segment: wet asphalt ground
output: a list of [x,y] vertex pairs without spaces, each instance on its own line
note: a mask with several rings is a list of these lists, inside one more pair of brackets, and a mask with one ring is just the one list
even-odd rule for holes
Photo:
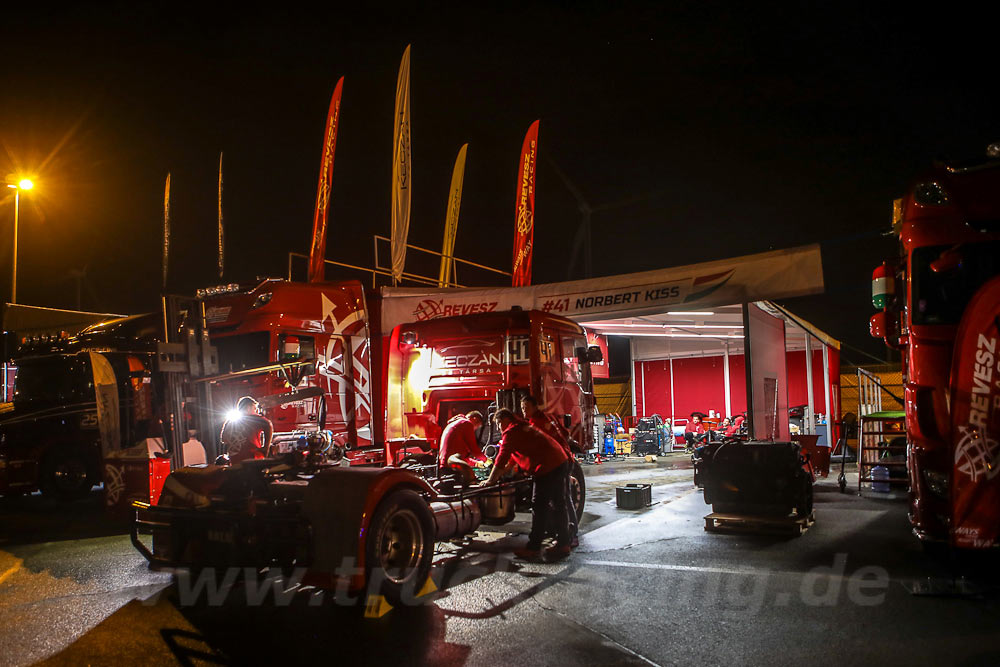
[[[839,494],[833,476],[816,486],[816,524],[800,537],[707,533],[702,519],[710,510],[691,482],[690,462],[675,454],[650,464],[637,459],[587,466],[588,500],[579,549],[561,563],[526,563],[512,559],[509,550],[522,544],[531,519],[520,514],[514,524],[480,531],[472,542],[439,545],[430,603],[392,609],[379,618],[366,618],[364,604],[341,605],[308,589],[268,595],[258,604],[256,586],[236,583],[225,597],[187,605],[179,583],[169,573],[150,572],[120,525],[100,514],[96,499],[59,507],[38,496],[0,500],[0,664],[239,664],[323,662],[462,665],[553,664],[799,664],[822,665],[885,664],[1000,664],[1000,606],[993,558],[957,564],[928,557],[908,531],[905,499]],[[653,506],[635,512],[615,508],[614,487],[630,482],[653,484]],[[956,587],[953,571],[970,575]]]

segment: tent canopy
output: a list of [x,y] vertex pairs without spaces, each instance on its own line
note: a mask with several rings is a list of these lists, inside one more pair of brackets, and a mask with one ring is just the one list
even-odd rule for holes
[[382,332],[385,336],[398,324],[440,317],[508,309],[514,307],[542,310],[583,322],[645,316],[655,316],[671,311],[694,311],[753,301],[794,297],[821,293],[824,287],[820,248],[816,244],[800,247],[666,269],[517,288],[383,288]]
[[[745,326],[741,304],[736,304],[701,310],[670,310],[652,315],[580,321],[586,328],[605,335],[625,336],[631,338],[634,360],[684,358],[720,355],[727,351],[731,354],[743,354]],[[819,349],[818,342],[839,350],[840,342],[828,334],[791,313],[786,309],[770,301],[760,301],[756,304],[767,313],[785,321],[786,351],[802,351],[806,349],[806,338],[810,335],[814,340],[811,347]]]

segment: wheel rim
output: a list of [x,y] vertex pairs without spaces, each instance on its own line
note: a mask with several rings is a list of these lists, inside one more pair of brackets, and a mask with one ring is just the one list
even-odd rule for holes
[[402,509],[393,514],[387,522],[380,536],[378,553],[380,566],[390,581],[397,584],[402,583],[414,573],[424,554],[423,530],[418,517],[409,509]]
[[53,475],[54,481],[58,489],[65,491],[71,491],[80,488],[86,480],[87,474],[85,466],[78,459],[68,459],[60,462],[56,465],[53,471]]

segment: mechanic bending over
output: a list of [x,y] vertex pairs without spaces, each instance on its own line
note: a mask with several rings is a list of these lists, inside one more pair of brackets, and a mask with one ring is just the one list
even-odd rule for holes
[[232,465],[248,459],[259,459],[267,456],[273,434],[273,425],[268,419],[259,414],[259,403],[250,396],[244,396],[238,400],[236,408],[227,419],[222,428],[220,439]]
[[504,408],[496,413],[495,420],[502,433],[497,456],[489,476],[482,484],[489,485],[497,483],[510,468],[516,465],[533,478],[532,505],[532,525],[527,544],[523,548],[513,551],[516,556],[526,559],[536,558],[540,555],[542,543],[551,518],[557,534],[556,545],[546,550],[545,555],[550,558],[563,558],[569,555],[571,538],[569,527],[569,512],[566,501],[567,478],[570,467],[569,456],[560,444],[549,436],[518,417],[511,410]]
[[439,472],[450,470],[456,471],[466,484],[475,482],[474,468],[486,466],[486,459],[476,435],[477,430],[484,424],[483,414],[478,411],[471,411],[464,415],[460,414],[450,419],[441,434],[438,456]]
[[[530,395],[526,395],[520,399],[521,412],[530,424],[556,440],[563,448],[571,461],[574,456],[569,431],[552,417],[546,414],[539,408],[537,399]],[[570,483],[571,476],[567,473],[566,480],[566,500],[569,513],[570,533],[572,537],[571,547],[578,547],[578,527],[576,521],[577,512],[573,499]],[[572,444],[577,444],[574,440]]]

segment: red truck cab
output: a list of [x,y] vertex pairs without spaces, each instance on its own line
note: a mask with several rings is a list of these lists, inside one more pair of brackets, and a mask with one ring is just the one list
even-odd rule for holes
[[[973,432],[988,463],[999,453],[996,446],[1000,371],[997,367],[997,350],[990,350],[997,338],[995,315],[1000,313],[1000,177],[1000,147],[993,146],[989,160],[966,164],[939,165],[919,178],[895,207],[893,228],[900,240],[900,258],[881,265],[873,277],[873,300],[880,311],[871,318],[871,333],[903,353],[911,512],[910,517],[915,534],[924,541],[951,541],[959,547],[993,546],[1000,531],[1000,491],[993,482],[996,465],[987,465],[983,474],[976,475],[962,448],[963,438]],[[990,408],[981,418],[969,414],[969,400]]]
[[489,418],[492,410],[505,407],[518,410],[520,396],[531,394],[538,400],[541,410],[567,427],[571,436],[585,450],[592,446],[594,405],[590,361],[600,355],[599,349],[588,348],[586,332],[577,324],[567,319],[538,311],[514,310],[424,321],[400,325],[393,330],[389,343],[386,419],[386,436],[389,443],[414,438],[428,441],[434,449],[444,425],[456,414],[478,410]]
[[[299,283],[270,279],[249,287],[233,284],[199,291],[211,344],[217,349],[218,371],[213,386],[213,404],[217,415],[233,408],[240,396],[249,395],[261,400],[265,416],[272,421],[276,434],[288,434],[320,428],[331,431],[335,442],[344,448],[352,463],[380,463],[383,449],[374,446],[373,421],[373,385],[371,331],[365,292],[358,281]],[[256,368],[284,365],[270,373],[242,373]],[[275,396],[297,399],[280,403],[268,399]]]

